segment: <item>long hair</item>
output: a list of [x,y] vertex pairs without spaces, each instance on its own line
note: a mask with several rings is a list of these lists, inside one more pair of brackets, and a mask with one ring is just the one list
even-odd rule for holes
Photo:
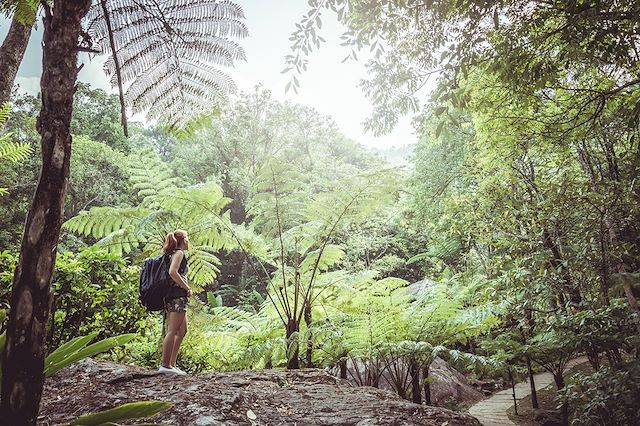
[[186,243],[186,248],[188,248],[188,239],[187,232],[183,230],[176,230],[173,232],[171,232],[166,235],[165,240],[163,247],[163,251],[165,254],[169,254],[173,252],[186,240],[187,244]]

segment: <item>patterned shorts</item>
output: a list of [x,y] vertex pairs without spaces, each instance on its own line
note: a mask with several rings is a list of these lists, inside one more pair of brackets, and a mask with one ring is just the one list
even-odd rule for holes
[[179,297],[165,300],[165,312],[187,312],[188,297]]

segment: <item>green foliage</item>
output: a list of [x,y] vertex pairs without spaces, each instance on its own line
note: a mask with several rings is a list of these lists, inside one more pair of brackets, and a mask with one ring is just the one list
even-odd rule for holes
[[139,402],[125,403],[111,409],[84,415],[70,423],[74,426],[86,426],[115,425],[116,421],[150,417],[168,409],[172,407],[171,403],[160,401],[141,401]]
[[215,308],[220,307],[223,305],[222,298],[220,295],[215,295],[213,292],[209,291],[206,294],[207,298],[207,302],[210,308]]
[[640,314],[632,312],[620,301],[612,305],[593,310],[578,311],[575,315],[562,316],[559,327],[563,335],[575,335],[577,342],[578,349],[587,353],[596,354],[609,354],[619,348],[629,353],[633,352],[640,342],[636,332],[636,324],[640,318]]
[[179,228],[187,229],[190,235],[191,246],[189,275],[196,288],[212,282],[218,271],[219,260],[214,253],[220,250],[231,250],[237,243],[237,236],[248,234],[235,233],[227,215],[221,214],[222,210],[229,202],[218,185],[212,182],[185,188],[175,187],[175,181],[158,158],[146,157],[145,166],[134,169],[131,179],[134,187],[137,191],[141,201],[136,207],[94,207],[88,211],[84,211],[64,224],[65,229],[83,235],[100,239],[95,245],[119,256],[141,249],[143,255],[149,256],[159,251],[167,233]]
[[[421,105],[421,89],[436,72],[444,89],[439,94],[440,105],[434,112],[441,117],[448,116],[450,109],[465,108],[469,103],[470,91],[460,84],[477,68],[497,76],[502,86],[524,97],[533,92],[563,90],[570,92],[575,103],[584,106],[584,110],[572,110],[556,103],[562,113],[549,118],[554,122],[579,127],[588,126],[589,117],[597,117],[608,102],[615,103],[616,96],[637,89],[640,82],[636,77],[638,40],[632,36],[637,26],[637,0],[620,4],[615,0],[594,3],[515,0],[503,2],[430,2],[396,1],[372,3],[367,1],[320,0],[309,2],[310,9],[297,26],[291,38],[293,51],[286,57],[287,68],[283,71],[293,75],[288,87],[299,88],[298,76],[307,69],[307,54],[319,47],[323,39],[318,34],[325,8],[337,12],[338,19],[347,29],[341,38],[343,44],[351,48],[350,58],[357,58],[356,52],[366,46],[370,50],[368,66],[370,78],[361,85],[374,104],[374,112],[367,122],[368,126],[378,132],[388,132],[402,114],[419,112]],[[575,69],[581,69],[583,77],[593,70],[602,71],[601,83],[595,87],[587,78],[570,78]],[[640,105],[637,101],[630,103],[629,123],[637,123]],[[625,41],[613,44],[616,37]],[[443,126],[439,125],[436,133],[441,133]]]
[[[145,325],[146,310],[138,301],[138,288],[139,270],[120,257],[101,250],[91,248],[81,250],[78,254],[62,253],[57,256],[52,286],[54,294],[51,323],[47,340],[50,347],[56,347],[62,342],[81,336],[97,332],[103,337],[142,331]],[[2,270],[0,277],[0,305],[7,310],[9,305],[10,293],[14,269],[17,263],[17,257],[7,252],[0,252],[0,263]]]
[[[44,377],[50,377],[63,368],[85,358],[91,357],[109,351],[115,347],[123,345],[137,337],[137,334],[125,334],[104,339],[89,345],[89,343],[100,333],[96,332],[88,335],[77,337],[63,344],[57,348],[46,357],[44,363]],[[6,341],[6,333],[0,334],[0,352],[4,350],[4,345]]]
[[[120,121],[120,107],[118,98],[100,89],[93,89],[86,83],[78,82],[76,92],[74,96],[74,109],[71,124],[71,130],[74,135],[82,135],[89,139],[103,143],[112,149],[127,154],[131,151],[130,143],[125,140]],[[118,157],[114,163],[119,164]],[[74,150],[73,156],[77,155]]]
[[[11,133],[0,134],[0,167],[3,167],[3,163],[20,163],[25,161],[33,151],[28,144],[13,142]],[[6,103],[0,106],[0,129],[3,128],[10,114],[11,109],[9,103]],[[7,194],[8,190],[0,187],[0,196]]]
[[[17,264],[17,256],[8,251],[1,251],[0,256],[0,312],[4,312],[9,310],[10,304],[9,304],[11,292],[11,285],[13,277],[13,273]],[[0,323],[2,331],[5,325],[4,320],[6,319],[4,314]]]
[[0,3],[0,13],[6,15],[12,14],[18,21],[24,25],[32,25],[35,23],[36,15],[40,2],[36,0],[2,0]]
[[640,363],[633,361],[615,368],[605,367],[592,374],[577,374],[572,377],[572,382],[562,391],[562,400],[570,405],[574,411],[571,425],[579,426],[586,425],[606,425],[613,424],[628,425],[637,424],[640,420],[640,413],[637,409],[640,405],[640,395],[637,391],[637,385],[640,378]]
[[117,346],[123,345],[135,338],[138,334],[127,334],[110,337],[91,344],[87,346],[87,344],[97,336],[98,332],[92,334],[75,338],[65,343],[49,354],[45,360],[44,373],[46,377],[51,376],[63,368],[79,360],[106,352]]
[[[185,227],[192,237],[191,279],[207,293],[207,305],[193,303],[189,331],[178,362],[185,370],[312,366],[332,368],[347,366],[354,382],[378,386],[384,379],[403,397],[410,397],[410,369],[421,368],[420,385],[429,384],[428,367],[437,355],[459,369],[518,375],[529,361],[553,373],[558,388],[569,382],[565,401],[576,407],[575,422],[596,423],[610,418],[621,424],[635,421],[633,386],[637,373],[623,361],[638,354],[637,274],[640,269],[638,189],[638,115],[640,104],[636,31],[638,2],[448,2],[314,0],[292,38],[294,53],[286,58],[294,92],[307,65],[305,56],[323,41],[318,33],[324,9],[334,9],[348,31],[341,40],[356,51],[368,44],[370,78],[362,86],[375,105],[367,126],[377,133],[389,131],[401,114],[413,114],[419,138],[409,179],[384,165],[337,131],[335,124],[312,109],[279,102],[261,88],[196,119],[188,129],[171,135],[159,128],[133,128],[131,140],[120,137],[117,99],[81,86],[76,97],[81,109],[73,116],[77,157],[73,165],[66,228],[82,238],[63,237],[65,248],[96,243],[116,257],[129,256],[135,263],[157,251],[166,231]],[[53,330],[67,338],[97,330],[99,321],[122,326],[125,313],[137,314],[118,300],[115,318],[85,300],[109,301],[103,284],[111,279],[124,298],[136,289],[121,290],[129,280],[113,261],[85,251],[77,255],[61,255],[54,286],[62,285]],[[15,235],[31,193],[21,189],[37,168],[37,158],[27,158],[24,165],[3,165],[3,182],[17,181],[2,207],[2,235]],[[145,338],[130,342],[113,357],[155,367],[161,333],[160,320],[151,317]],[[20,99],[6,126],[13,140],[31,144],[37,100]],[[145,94],[132,87],[131,100],[141,108],[160,92],[156,113],[170,122],[177,116],[175,86],[161,82]],[[584,351],[598,372],[573,384],[563,376],[569,358]],[[6,308],[14,258],[1,253],[2,308]],[[228,3],[222,18],[236,20],[229,32],[243,32],[238,9]],[[144,52],[134,49],[125,73],[134,81]],[[438,84],[430,100],[422,98],[427,77],[438,69]],[[240,57],[235,45],[225,45],[230,56]],[[119,32],[123,9],[116,5]],[[239,246],[247,255],[236,256]]]
[[[134,147],[132,139],[142,131],[136,127],[131,128],[132,138],[127,140],[121,135],[117,96],[107,95],[103,90],[91,89],[81,83],[75,95],[72,129],[74,136],[74,146],[65,207],[65,219],[70,218],[82,210],[95,206],[113,205],[118,206],[131,203],[135,198],[129,179],[130,174],[129,165],[136,162],[136,157],[126,157]],[[13,141],[30,146],[33,154],[21,163],[0,163],[0,187],[9,187],[9,192],[0,207],[0,249],[17,250],[26,216],[41,167],[40,136],[36,130],[36,120],[41,106],[38,97],[21,94],[12,98],[12,112],[6,124],[6,130],[11,133]],[[61,246],[65,249],[73,250],[86,245],[64,232],[61,237]]]
[[125,204],[131,201],[133,190],[129,181],[132,171],[126,156],[103,142],[87,138],[86,136],[76,136],[73,141],[74,149],[71,165],[71,177],[66,204],[66,217],[71,217],[82,211],[94,206],[103,206],[107,205],[116,206]]

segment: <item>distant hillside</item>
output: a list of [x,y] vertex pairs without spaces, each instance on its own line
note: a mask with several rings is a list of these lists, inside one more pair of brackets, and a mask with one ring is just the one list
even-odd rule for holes
[[413,154],[416,144],[409,144],[403,146],[397,147],[393,147],[385,149],[377,149],[375,148],[371,150],[377,154],[384,158],[388,163],[394,166],[406,166],[410,165],[410,159]]

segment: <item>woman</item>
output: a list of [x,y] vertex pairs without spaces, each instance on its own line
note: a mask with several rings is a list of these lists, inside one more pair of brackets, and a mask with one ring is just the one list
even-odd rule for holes
[[184,250],[188,250],[189,244],[187,232],[183,230],[177,230],[167,234],[163,248],[164,254],[170,257],[169,274],[175,284],[165,298],[165,311],[167,318],[167,328],[163,343],[162,363],[159,369],[160,373],[184,375],[187,374],[176,366],[177,356],[183,339],[187,331],[187,321],[186,314],[188,298],[192,293],[186,279],[186,273],[188,268]]

